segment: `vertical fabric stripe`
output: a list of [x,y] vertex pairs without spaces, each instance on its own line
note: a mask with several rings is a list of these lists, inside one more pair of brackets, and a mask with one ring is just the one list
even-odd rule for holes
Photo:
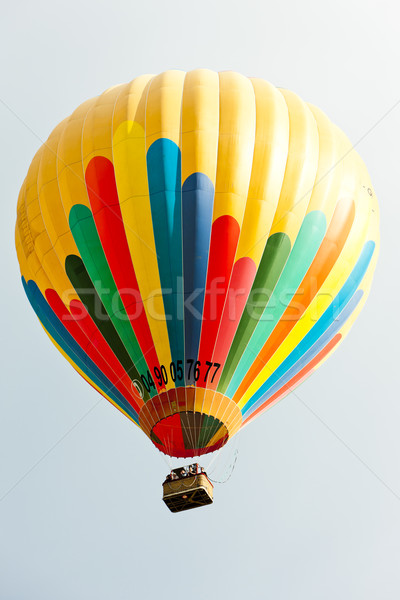
[[[150,198],[153,226],[159,269],[162,295],[169,336],[172,361],[178,361],[184,357],[183,304],[183,272],[182,249],[181,173],[181,162],[180,151],[176,144],[166,139],[159,139],[154,142],[147,151],[147,163]],[[184,384],[184,378],[178,377],[177,383]]]
[[[197,360],[203,313],[204,299],[209,251],[214,192],[214,188],[211,181],[201,173],[194,173],[183,183],[182,195],[183,243],[184,302],[185,346],[185,357],[191,359]],[[190,380],[186,376],[186,384],[194,383],[193,375]]]

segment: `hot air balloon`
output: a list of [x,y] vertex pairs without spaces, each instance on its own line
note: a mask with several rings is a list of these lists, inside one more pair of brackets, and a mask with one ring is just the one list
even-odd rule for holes
[[34,157],[18,197],[16,245],[25,293],[51,341],[85,380],[138,426],[164,455],[184,458],[203,455],[223,447],[232,436],[300,384],[339,346],[363,306],[370,288],[378,251],[378,206],[366,167],[344,134],[319,110],[288,90],[278,89],[266,81],[234,73],[193,70],[141,76],[85,102],[56,127]]

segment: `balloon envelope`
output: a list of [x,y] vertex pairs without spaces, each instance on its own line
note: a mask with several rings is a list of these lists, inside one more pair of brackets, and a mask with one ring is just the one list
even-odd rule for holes
[[187,73],[172,70],[156,76],[144,75],[125,85],[116,86],[82,105],[53,131],[34,158],[20,192],[17,215],[16,244],[25,291],[45,331],[61,353],[84,378],[148,435],[159,450],[172,456],[187,457],[215,451],[244,426],[308,377],[338,347],[366,300],[377,256],[378,208],[367,170],[347,138],[323,113],[287,90],[279,90],[262,79],[250,79],[236,73],[197,70]]

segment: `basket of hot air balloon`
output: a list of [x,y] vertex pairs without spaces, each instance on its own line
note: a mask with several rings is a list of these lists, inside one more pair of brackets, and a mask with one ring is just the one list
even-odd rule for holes
[[378,252],[378,206],[366,167],[344,134],[321,111],[289,91],[280,89],[261,79],[250,79],[236,73],[196,70],[191,72],[169,71],[156,76],[146,75],[115,87],[81,105],[55,128],[34,158],[20,192],[17,211],[16,244],[25,292],[49,338],[81,376],[143,431],[165,455],[184,458],[204,455],[222,447],[241,429],[300,384],[338,347],[362,308],[369,290]]
[[197,462],[191,465],[174,469],[167,476],[163,484],[163,500],[171,512],[180,512],[194,508],[207,505],[213,503],[213,485],[204,470]]

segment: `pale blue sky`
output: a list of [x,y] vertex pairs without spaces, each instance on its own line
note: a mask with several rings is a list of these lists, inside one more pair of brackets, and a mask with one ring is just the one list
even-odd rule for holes
[[[397,600],[400,596],[400,509],[398,357],[399,319],[397,313],[400,210],[399,152],[400,102],[400,14],[395,2],[340,0],[328,4],[317,0],[269,2],[223,0],[181,1],[23,1],[2,6],[0,45],[2,60],[0,91],[1,162],[3,209],[0,228],[2,286],[0,452],[0,589],[0,600],[102,600],[208,598],[295,600]],[[290,89],[324,110],[347,134],[367,164],[381,207],[381,254],[371,296],[352,332],[333,357],[312,378],[238,436],[238,463],[228,482],[215,488],[215,505],[173,516],[161,502],[161,481],[168,467],[145,436],[79,378],[46,338],[22,290],[13,239],[17,195],[33,155],[55,125],[84,100],[139,74],[177,68],[187,70],[198,67],[238,71]],[[215,478],[222,477],[233,453],[228,451],[216,463]]]

